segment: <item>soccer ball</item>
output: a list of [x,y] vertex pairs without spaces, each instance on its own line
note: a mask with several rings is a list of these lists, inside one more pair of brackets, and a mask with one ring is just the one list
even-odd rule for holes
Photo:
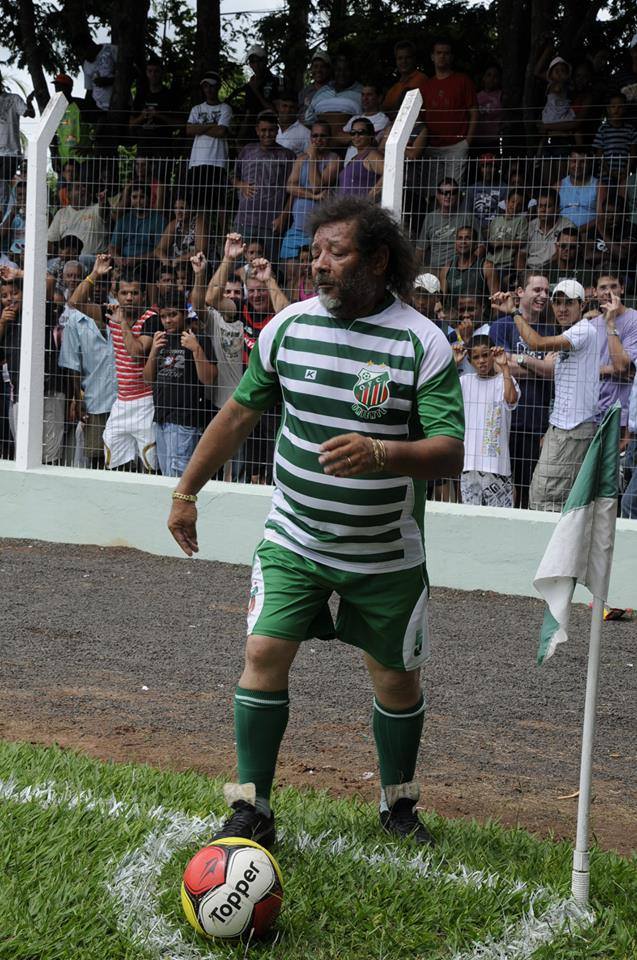
[[260,937],[270,928],[280,911],[283,893],[282,875],[277,862],[265,848],[250,840],[242,838],[222,838],[197,851],[186,867],[181,888],[181,901],[187,919],[197,932],[211,938],[236,938],[253,931],[254,936]]

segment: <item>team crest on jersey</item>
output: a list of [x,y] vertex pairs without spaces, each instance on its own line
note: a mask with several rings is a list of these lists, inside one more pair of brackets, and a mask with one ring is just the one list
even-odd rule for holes
[[389,368],[384,365],[380,365],[370,362],[359,371],[357,380],[352,391],[356,402],[352,406],[352,410],[360,417],[367,420],[375,420],[385,415],[387,411],[386,405],[390,395],[391,378]]

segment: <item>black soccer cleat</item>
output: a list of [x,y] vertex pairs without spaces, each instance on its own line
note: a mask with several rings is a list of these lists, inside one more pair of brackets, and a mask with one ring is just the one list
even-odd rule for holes
[[275,825],[273,813],[268,817],[258,811],[254,805],[240,799],[231,804],[232,813],[217,832],[213,835],[212,842],[219,839],[237,837],[252,840],[269,850],[274,844],[276,839]]
[[434,837],[421,821],[417,815],[414,802],[408,798],[400,798],[394,802],[391,808],[380,812],[381,825],[386,832],[397,838],[411,840],[419,844],[431,846],[435,845]]

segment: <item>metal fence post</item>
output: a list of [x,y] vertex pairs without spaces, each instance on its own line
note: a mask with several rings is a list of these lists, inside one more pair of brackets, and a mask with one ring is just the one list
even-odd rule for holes
[[405,149],[422,105],[422,96],[419,90],[415,89],[406,93],[385,145],[384,173],[382,195],[382,206],[393,211],[397,219],[401,218],[403,205],[404,159]]
[[35,136],[29,139],[27,150],[27,187],[23,295],[18,418],[15,465],[23,471],[42,465],[42,452],[46,295],[46,279],[48,210],[47,177],[47,149],[69,103],[61,92],[51,97],[41,117]]

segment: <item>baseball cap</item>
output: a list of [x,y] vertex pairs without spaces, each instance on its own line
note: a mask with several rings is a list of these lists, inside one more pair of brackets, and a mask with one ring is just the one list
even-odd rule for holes
[[424,290],[428,293],[432,294],[441,292],[441,286],[438,277],[430,273],[425,273],[417,276],[414,281],[414,289]]
[[584,287],[576,280],[572,279],[567,279],[559,282],[555,287],[551,295],[551,299],[555,298],[556,294],[561,293],[571,300],[578,299],[583,302],[586,298]]
[[311,56],[310,62],[317,60],[321,60],[327,64],[327,65],[331,65],[331,59],[327,51],[323,49],[317,49]]
[[53,83],[62,85],[73,86],[73,79],[69,76],[62,73],[58,73],[53,79]]
[[205,82],[211,85],[219,85],[220,79],[219,74],[214,71],[208,71],[200,80],[200,86]]
[[252,58],[266,59],[267,57],[265,49],[261,46],[255,45],[248,49],[246,56],[246,61],[248,61]]

